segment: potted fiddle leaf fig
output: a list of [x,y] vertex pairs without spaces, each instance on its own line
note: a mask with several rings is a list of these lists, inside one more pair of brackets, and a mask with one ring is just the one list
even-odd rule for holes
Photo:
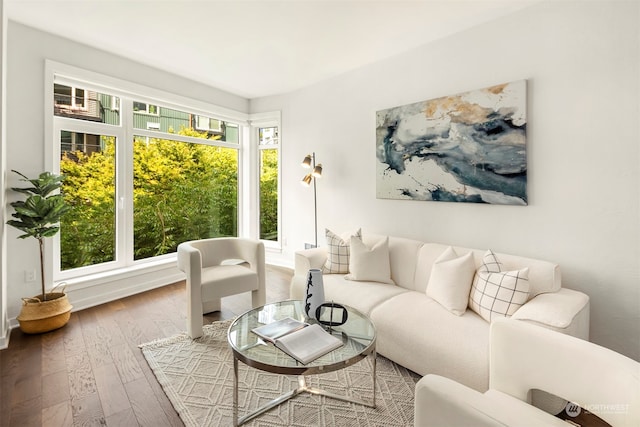
[[18,238],[23,239],[33,237],[38,241],[39,247],[41,282],[41,294],[28,298],[23,298],[23,305],[20,314],[17,318],[20,323],[20,327],[24,333],[44,333],[62,327],[67,323],[70,317],[71,306],[65,292],[46,291],[44,269],[44,239],[55,235],[60,229],[59,223],[61,218],[70,208],[59,191],[65,176],[44,172],[36,178],[31,179],[16,171],[12,170],[21,177],[21,181],[29,182],[30,186],[19,188],[11,188],[11,190],[25,195],[24,199],[9,203],[15,212],[11,215],[14,219],[7,221],[7,224],[16,228],[23,232]]

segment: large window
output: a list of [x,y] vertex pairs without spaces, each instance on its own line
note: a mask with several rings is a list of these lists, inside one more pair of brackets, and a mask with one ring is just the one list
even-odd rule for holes
[[[239,236],[241,232],[240,215],[242,128],[248,126],[241,116],[237,121],[215,116],[215,106],[208,113],[199,103],[192,109],[155,100],[148,93],[136,93],[116,87],[108,89],[100,85],[53,75],[53,100],[54,157],[60,172],[67,176],[62,189],[63,195],[73,209],[61,221],[61,231],[54,250],[54,279],[59,280],[126,267],[174,253],[180,243],[189,240],[226,236]],[[269,230],[277,230],[277,214],[268,220]]]

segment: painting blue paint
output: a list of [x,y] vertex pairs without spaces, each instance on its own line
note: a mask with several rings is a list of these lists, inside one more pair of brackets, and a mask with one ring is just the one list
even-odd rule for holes
[[378,111],[376,119],[377,198],[518,205],[527,205],[526,108],[526,79],[478,90]]

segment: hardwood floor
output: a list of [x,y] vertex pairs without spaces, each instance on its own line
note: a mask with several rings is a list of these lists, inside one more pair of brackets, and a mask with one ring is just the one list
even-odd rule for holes
[[[74,313],[66,327],[41,335],[27,335],[16,329],[12,331],[9,348],[0,352],[0,426],[119,426],[184,426],[179,418],[138,348],[139,344],[185,332],[186,312],[186,295],[183,281],[171,285]],[[267,303],[287,299],[291,272],[282,269],[267,266]],[[251,308],[251,298],[249,293],[223,298],[222,311],[204,316],[203,323],[232,318]]]

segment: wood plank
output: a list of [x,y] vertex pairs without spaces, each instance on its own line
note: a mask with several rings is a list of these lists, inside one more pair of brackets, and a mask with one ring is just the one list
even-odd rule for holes
[[[15,378],[9,374],[0,376],[0,426],[6,426],[10,425],[10,418],[12,407],[11,391],[14,389]],[[4,351],[0,351],[0,355],[7,353]]]
[[42,336],[42,375],[49,375],[58,372],[66,372],[66,367],[65,352],[63,338],[66,332],[64,327],[43,335]]
[[89,356],[91,365],[94,367],[103,365],[113,363],[108,344],[104,338],[111,333],[98,321],[96,316],[97,310],[85,310],[82,314],[81,319],[82,329],[86,350]]
[[151,426],[155,427],[170,426],[170,424],[155,396],[145,377],[125,384],[126,389],[136,418],[141,426]]
[[41,399],[42,383],[42,376],[38,373],[27,377],[17,378],[14,384],[14,387],[12,391],[11,400],[12,405],[31,400],[35,398]]
[[55,405],[43,408],[42,413],[43,426],[69,427],[73,426],[73,416],[71,403],[68,399]]
[[31,400],[24,401],[12,406],[11,414],[9,422],[9,426],[32,427],[39,427],[43,424],[42,422],[41,401],[40,396]]
[[99,324],[103,329],[109,332],[103,338],[105,345],[110,348],[127,343],[127,340],[123,334],[116,320],[116,318],[119,313],[110,309],[108,305],[104,305],[105,310],[98,317]]
[[123,312],[116,320],[123,334],[129,343],[140,344],[151,341],[158,338],[160,336],[160,332],[152,321],[145,317],[144,312],[140,315],[134,316],[129,312]]
[[73,426],[102,426],[106,425],[106,421],[103,412],[99,396],[97,392],[96,393],[85,395],[80,398],[76,399],[71,402],[73,418]]
[[87,396],[97,394],[97,388],[92,367],[89,358],[87,351],[83,351],[83,352],[71,355],[67,360],[67,369],[69,380],[69,392],[72,402],[82,399]]
[[153,391],[159,404],[162,408],[171,426],[182,427],[183,424],[178,414],[172,405],[161,386],[158,382],[153,372],[144,359],[142,352],[139,352],[139,357],[145,361],[141,365],[150,387]]
[[137,360],[130,347],[129,344],[125,343],[114,347],[110,349],[111,354],[121,379],[124,384],[137,380],[144,377],[144,375]]
[[69,379],[67,371],[65,370],[50,374],[42,377],[42,404],[44,408],[54,406],[62,402],[69,401],[70,399],[69,384]]
[[21,333],[22,337],[18,352],[14,355],[14,359],[11,367],[16,378],[18,380],[33,376],[42,374],[42,342],[41,335],[30,335]]
[[106,423],[107,427],[131,427],[139,425],[136,418],[132,408],[128,409],[106,417]]
[[81,327],[80,320],[78,315],[72,315],[70,320],[64,328],[63,340],[65,356],[69,357],[76,354],[85,352],[85,345]]
[[131,408],[128,397],[115,364],[111,363],[94,367],[94,373],[98,392],[103,409],[104,415],[107,417]]

